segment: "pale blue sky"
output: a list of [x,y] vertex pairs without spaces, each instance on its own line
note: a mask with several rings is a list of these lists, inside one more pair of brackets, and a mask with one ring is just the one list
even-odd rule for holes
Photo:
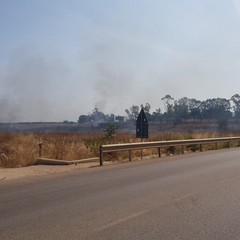
[[153,111],[157,108],[162,106],[161,98],[168,94],[177,99],[184,97],[195,98],[203,101],[208,98],[219,97],[229,98],[236,93],[240,93],[240,0],[97,0],[0,0],[0,121],[55,121],[70,120],[77,121],[80,114],[89,114],[95,106],[105,113],[112,113],[124,115],[124,110],[132,105],[150,103]]

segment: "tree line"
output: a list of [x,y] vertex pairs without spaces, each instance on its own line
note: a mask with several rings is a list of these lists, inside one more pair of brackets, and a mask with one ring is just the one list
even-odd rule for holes
[[138,115],[141,109],[143,109],[149,122],[150,121],[169,123],[179,123],[186,122],[189,120],[219,120],[217,121],[234,119],[239,120],[240,118],[240,95],[238,94],[233,95],[230,99],[220,98],[213,98],[202,101],[192,98],[183,97],[176,100],[168,94],[160,99],[163,103],[164,107],[163,111],[159,106],[155,111],[151,111],[151,105],[148,103],[140,105],[132,105],[129,109],[125,109],[126,116],[110,114],[105,114],[97,108],[93,109],[92,113],[85,115],[80,115],[78,121],[79,123],[100,122],[115,122],[132,121],[136,121]]

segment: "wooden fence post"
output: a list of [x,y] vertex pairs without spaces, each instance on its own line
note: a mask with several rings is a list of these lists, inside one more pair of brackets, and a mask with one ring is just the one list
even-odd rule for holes
[[41,141],[39,144],[39,156],[41,159],[42,155],[42,149],[43,143]]

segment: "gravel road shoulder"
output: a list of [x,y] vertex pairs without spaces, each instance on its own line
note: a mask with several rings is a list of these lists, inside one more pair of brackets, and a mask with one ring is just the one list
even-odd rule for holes
[[84,169],[97,166],[100,164],[97,162],[94,162],[90,163],[85,163],[74,165],[59,166],[53,165],[39,165],[26,167],[12,168],[0,168],[0,182],[10,180],[28,177],[38,176],[43,175],[50,174],[54,174],[68,172],[75,170]]

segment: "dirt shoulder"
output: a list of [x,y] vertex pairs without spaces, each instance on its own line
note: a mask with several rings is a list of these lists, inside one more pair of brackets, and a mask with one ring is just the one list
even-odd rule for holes
[[85,163],[74,165],[66,165],[62,166],[54,165],[39,165],[26,167],[14,168],[0,168],[0,182],[5,181],[22,178],[29,177],[44,175],[49,174],[54,174],[68,172],[75,170],[80,169],[88,168],[97,166],[100,164],[97,162],[94,162],[90,163]]

